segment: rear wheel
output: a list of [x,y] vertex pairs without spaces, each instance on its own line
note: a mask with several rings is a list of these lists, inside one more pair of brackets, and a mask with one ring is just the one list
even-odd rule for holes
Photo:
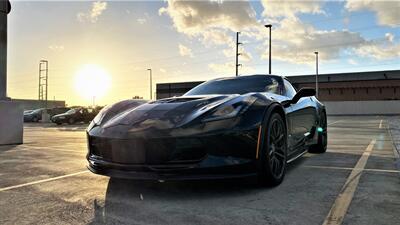
[[319,124],[319,127],[317,127],[317,131],[318,139],[317,144],[311,145],[309,148],[309,152],[312,153],[322,153],[326,152],[327,148],[327,122],[326,113],[322,111]]
[[33,117],[32,120],[32,122],[38,122],[40,120],[36,117]]
[[259,164],[259,180],[261,183],[273,186],[279,185],[283,180],[285,175],[286,170],[287,150],[287,136],[286,127],[284,122],[281,116],[277,113],[273,113],[262,131],[262,135],[260,151]]

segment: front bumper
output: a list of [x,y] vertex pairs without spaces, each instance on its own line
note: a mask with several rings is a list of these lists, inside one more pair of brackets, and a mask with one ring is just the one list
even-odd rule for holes
[[88,169],[94,173],[112,177],[129,178],[143,180],[182,180],[205,179],[217,179],[221,178],[251,176],[255,174],[256,169],[255,158],[257,143],[258,128],[247,130],[221,131],[212,133],[175,137],[168,137],[158,138],[158,134],[145,138],[133,137],[129,139],[121,139],[97,136],[89,131],[88,136],[88,143],[89,151],[87,156],[88,162]]

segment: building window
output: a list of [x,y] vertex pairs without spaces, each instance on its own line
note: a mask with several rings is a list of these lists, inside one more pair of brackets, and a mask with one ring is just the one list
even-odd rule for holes
[[331,91],[332,90],[328,89],[328,94],[331,95]]
[[379,91],[381,95],[382,93],[382,88],[379,88]]

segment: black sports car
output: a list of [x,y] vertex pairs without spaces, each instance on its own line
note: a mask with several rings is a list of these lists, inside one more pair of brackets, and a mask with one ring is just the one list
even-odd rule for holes
[[200,84],[182,96],[163,99],[145,103],[132,100],[123,101],[105,108],[98,114],[87,129],[89,150],[87,156],[89,170],[95,173],[115,177],[162,180],[197,179],[206,179],[249,176],[257,175],[261,181],[275,186],[284,179],[286,165],[308,151],[319,153],[325,152],[327,145],[327,128],[325,107],[314,97],[315,89],[305,88],[297,92],[286,78],[273,75],[251,75],[216,79]]

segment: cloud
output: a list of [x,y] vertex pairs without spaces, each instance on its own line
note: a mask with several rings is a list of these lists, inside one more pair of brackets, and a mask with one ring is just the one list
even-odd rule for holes
[[[233,62],[226,62],[228,63],[218,64],[212,63],[207,66],[213,71],[213,72],[221,74],[228,74],[230,75],[235,74],[235,63]],[[255,70],[253,68],[245,66],[240,66],[239,69],[239,74],[254,74],[255,72]]]
[[179,44],[179,52],[181,56],[186,56],[193,57],[193,54],[191,49],[181,44]]
[[[334,60],[340,58],[343,53],[350,52],[365,57],[375,57],[381,59],[393,58],[398,56],[394,35],[390,33],[386,34],[384,38],[386,44],[369,40],[363,37],[360,33],[347,30],[319,29],[308,23],[302,22],[299,18],[299,14],[326,14],[323,10],[324,1],[285,1],[263,0],[262,5],[264,9],[262,15],[265,17],[257,21],[255,11],[247,1],[182,1],[168,0],[168,5],[159,10],[159,14],[169,16],[176,30],[190,38],[195,38],[201,41],[204,46],[211,47],[215,45],[228,47],[221,51],[227,57],[235,57],[235,31],[241,31],[240,39],[250,41],[249,46],[253,46],[262,59],[268,59],[268,31],[263,25],[266,21],[273,24],[272,36],[273,40],[272,50],[273,60],[277,60],[297,64],[309,64],[314,63],[315,59],[314,51],[318,51],[321,60]],[[254,57],[241,47],[241,53],[240,62],[249,61]],[[215,71],[224,71],[223,67],[230,68],[227,64],[210,64],[209,67]],[[263,44],[252,45],[257,39]],[[358,9],[353,4],[352,9]],[[375,51],[376,57],[372,55]]]
[[50,49],[50,50],[59,52],[64,50],[64,46],[62,45],[51,45],[47,47]]
[[[318,50],[321,60],[332,60],[338,58],[342,50],[359,46],[367,41],[358,33],[348,31],[328,30],[316,30],[313,26],[304,23],[295,17],[289,17],[282,20],[278,26],[273,31],[274,44],[272,46],[272,51],[273,59],[298,64],[309,64],[314,62],[315,58],[314,52]],[[268,40],[264,44],[262,58],[268,59]]]
[[347,0],[345,7],[350,11],[355,11],[368,10],[373,12],[376,14],[378,21],[379,25],[384,25],[392,27],[396,27],[400,26],[400,2],[396,0],[392,1],[388,1],[376,0],[375,1],[369,0]]
[[232,44],[232,36],[236,31],[245,30],[258,25],[255,17],[256,15],[255,11],[247,1],[184,1],[168,0],[168,6],[164,7],[159,10],[159,15],[167,15],[172,19],[173,25],[178,32],[183,33],[193,38],[200,38],[204,44],[209,45],[214,44],[218,45],[223,44]]
[[296,0],[286,0],[282,1],[272,0],[262,0],[261,2],[264,8],[263,15],[267,17],[294,17],[296,14],[301,13],[321,14],[325,12],[321,8],[322,6],[322,1],[312,0],[304,0],[300,1]]
[[160,68],[159,71],[162,73],[166,73],[167,72],[164,68]]
[[141,25],[145,24],[147,21],[145,18],[138,18],[136,21]]
[[386,39],[390,42],[393,42],[394,40],[394,35],[391,33],[386,33],[385,35]]
[[87,21],[92,23],[96,23],[97,22],[99,17],[103,12],[103,11],[107,9],[107,2],[106,2],[97,1],[92,3],[92,6],[90,10],[86,12],[79,12],[77,15],[77,17],[78,21],[82,22],[86,22]]
[[347,62],[352,65],[358,65],[358,63],[353,59],[348,59]]
[[380,60],[392,59],[393,58],[400,57],[400,43],[381,42],[371,41],[354,50],[359,56],[372,58]]

